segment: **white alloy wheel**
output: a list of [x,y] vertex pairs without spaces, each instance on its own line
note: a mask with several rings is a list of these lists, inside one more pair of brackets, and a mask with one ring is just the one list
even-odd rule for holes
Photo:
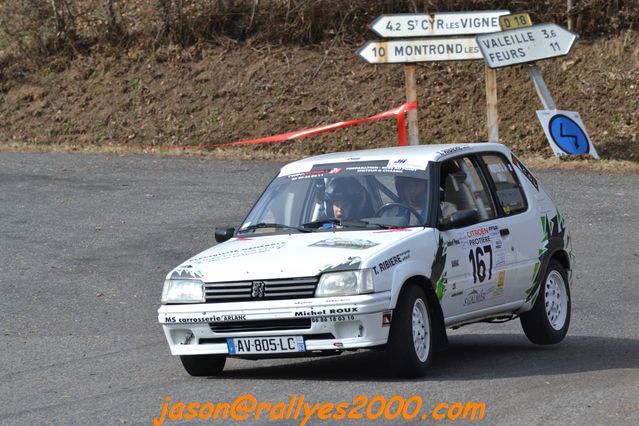
[[434,345],[432,328],[433,324],[429,304],[429,300],[423,287],[413,284],[407,284],[402,291],[392,316],[391,328],[386,349],[391,367],[400,377],[423,377],[426,373],[428,365],[431,359]]
[[568,296],[566,292],[566,286],[563,278],[559,272],[553,269],[547,276],[544,289],[545,295],[545,309],[550,325],[556,330],[561,330],[564,326],[567,316]]
[[413,342],[416,354],[420,361],[425,362],[430,352],[430,340],[429,331],[430,329],[429,318],[426,307],[422,299],[416,299],[413,306],[412,315],[412,326]]
[[571,311],[571,302],[570,289],[568,285],[568,276],[564,267],[556,259],[550,259],[544,278],[538,291],[538,295],[535,303],[531,310],[520,315],[523,330],[530,341],[537,344],[556,344],[563,340],[569,328]]

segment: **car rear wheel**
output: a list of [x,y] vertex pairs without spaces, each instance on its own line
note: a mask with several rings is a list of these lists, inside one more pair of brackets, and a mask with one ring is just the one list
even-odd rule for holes
[[226,355],[208,354],[210,355],[181,355],[180,358],[184,368],[191,376],[198,377],[205,377],[218,375],[223,371],[226,360]]
[[402,291],[393,314],[387,349],[390,365],[397,375],[404,377],[421,377],[425,375],[432,356],[433,348],[432,322],[426,294],[423,289],[415,285],[411,285]]
[[532,310],[521,315],[521,324],[526,335],[531,342],[538,344],[554,344],[562,341],[567,333],[570,321],[571,305],[567,275],[563,266],[555,260],[551,260],[544,278],[538,297]]

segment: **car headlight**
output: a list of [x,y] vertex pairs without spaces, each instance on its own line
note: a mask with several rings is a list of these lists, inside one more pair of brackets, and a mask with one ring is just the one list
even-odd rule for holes
[[373,274],[371,269],[358,270],[338,272],[330,272],[322,274],[319,281],[315,294],[316,297],[343,296],[361,294],[374,292]]
[[205,302],[204,289],[203,282],[200,280],[188,279],[170,279],[165,281],[162,293],[161,300],[161,304],[172,303],[200,303]]

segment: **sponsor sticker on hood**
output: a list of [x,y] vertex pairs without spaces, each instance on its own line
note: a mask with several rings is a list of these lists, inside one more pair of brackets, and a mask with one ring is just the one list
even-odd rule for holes
[[328,238],[330,239],[321,240],[314,243],[309,246],[316,247],[323,247],[340,248],[351,249],[364,250],[378,245],[380,243],[376,243],[369,240],[361,239],[337,238]]

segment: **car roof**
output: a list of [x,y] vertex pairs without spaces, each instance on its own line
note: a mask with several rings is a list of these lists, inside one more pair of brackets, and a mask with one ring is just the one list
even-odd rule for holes
[[310,157],[287,164],[281,170],[279,175],[283,176],[310,171],[315,166],[351,162],[386,161],[395,168],[407,168],[421,170],[425,170],[430,161],[440,161],[460,154],[491,151],[497,151],[508,155],[509,149],[500,143],[471,143],[469,144],[436,144],[395,147],[362,150],[331,153]]

